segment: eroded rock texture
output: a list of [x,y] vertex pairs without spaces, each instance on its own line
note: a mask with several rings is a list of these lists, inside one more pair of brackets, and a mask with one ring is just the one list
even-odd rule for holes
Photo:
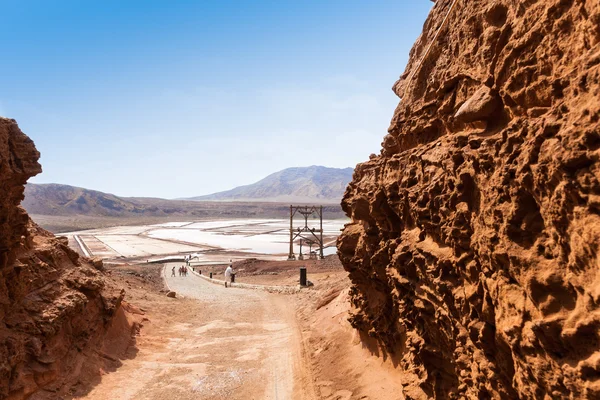
[[600,398],[600,162],[600,0],[496,0],[466,1],[438,0],[411,52],[409,66],[393,89],[402,99],[395,112],[381,154],[358,166],[344,197],[343,208],[352,219],[338,242],[339,254],[352,280],[353,326],[378,339],[406,372],[414,375],[420,389],[410,392],[412,397],[453,398]]
[[79,259],[78,254],[67,246],[67,240],[55,237],[35,225],[19,205],[27,179],[42,171],[38,161],[39,155],[32,141],[20,131],[15,121],[0,117],[0,399],[23,399],[35,394],[36,398],[58,398],[61,391],[70,383],[76,382],[81,372],[91,366],[83,364],[92,353],[101,348],[102,339],[110,322],[122,299],[122,294],[113,288],[108,287],[100,272],[86,259]]

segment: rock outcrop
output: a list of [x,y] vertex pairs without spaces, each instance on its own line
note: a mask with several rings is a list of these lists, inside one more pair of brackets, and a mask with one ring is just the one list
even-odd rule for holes
[[28,178],[42,171],[38,161],[39,155],[32,141],[20,131],[15,121],[0,117],[0,217],[0,399],[46,398],[58,398],[60,393],[78,380],[79,375],[92,367],[85,362],[102,350],[102,341],[121,302],[123,295],[121,291],[110,285],[99,270],[89,260],[81,258],[68,247],[66,238],[57,238],[35,225],[19,205],[23,197],[24,186]]
[[393,89],[401,98],[379,155],[358,166],[341,205],[353,222],[347,225],[338,243],[339,254],[352,282],[353,326],[376,339],[416,382],[415,388],[407,381],[406,392],[411,398],[502,398],[511,399],[600,398],[600,31],[600,2],[596,0],[483,0],[479,1],[437,0],[411,53],[409,65]]

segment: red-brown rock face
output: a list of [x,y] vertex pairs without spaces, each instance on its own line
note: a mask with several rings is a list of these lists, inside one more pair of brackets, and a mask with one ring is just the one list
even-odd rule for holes
[[411,391],[413,397],[450,398],[600,398],[600,88],[600,0],[494,0],[468,1],[438,0],[411,54],[408,68],[393,88],[402,99],[394,115],[380,155],[358,166],[343,200],[343,208],[352,219],[338,242],[339,253],[352,281],[353,326],[378,339],[398,359],[401,368],[417,377],[419,389]]
[[80,372],[86,368],[84,362],[96,346],[100,345],[106,329],[115,311],[119,306],[122,296],[119,292],[108,288],[101,274],[86,260],[79,259],[78,254],[67,247],[67,241],[57,238],[33,224],[23,209],[18,206],[23,197],[24,185],[28,178],[42,171],[37,161],[39,156],[32,141],[20,131],[15,121],[0,117],[0,377],[0,399],[24,399],[35,393],[42,398],[57,398],[58,394],[67,384],[76,382]]

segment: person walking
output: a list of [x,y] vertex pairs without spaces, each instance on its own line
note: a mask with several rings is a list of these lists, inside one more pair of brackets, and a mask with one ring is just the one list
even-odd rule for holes
[[230,282],[231,282],[231,278],[234,272],[232,266],[232,264],[230,264],[225,271],[225,287],[228,287],[227,283]]
[[172,271],[172,272],[171,276],[174,277],[176,276],[175,271],[175,266],[173,266]]

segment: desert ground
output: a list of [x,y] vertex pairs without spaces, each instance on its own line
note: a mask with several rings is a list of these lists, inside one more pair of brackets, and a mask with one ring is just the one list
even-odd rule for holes
[[[376,346],[368,346],[368,339],[359,337],[349,325],[348,277],[336,255],[331,254],[322,259],[287,261],[289,222],[277,220],[223,220],[225,221],[179,222],[148,226],[117,227],[68,234],[70,238],[78,237],[71,244],[106,260],[106,271],[125,288],[129,325],[133,334],[130,345],[116,352],[109,349],[105,353],[111,354],[99,376],[85,377],[71,390],[70,399],[314,399],[401,399],[405,390],[396,375],[393,360],[381,358]],[[223,286],[223,274],[230,258],[234,260],[235,284],[254,285],[254,289]],[[324,221],[326,239],[334,242],[342,221]],[[183,255],[201,253],[190,264],[188,276],[180,276],[177,271],[183,264]],[[307,268],[309,287],[299,287],[299,267]],[[166,296],[173,291],[175,298]],[[212,273],[214,280],[206,279]]]
[[[170,276],[172,266],[179,267],[181,263],[122,265],[109,267],[108,274],[125,285],[128,315],[138,326],[128,348],[108,361],[100,376],[82,378],[80,384],[73,388],[68,399],[278,399],[403,399],[404,387],[398,378],[391,359],[383,360],[375,348],[367,346],[368,340],[358,336],[347,321],[349,306],[347,290],[349,282],[336,256],[329,256],[324,260],[308,262],[309,278],[315,285],[293,294],[281,294],[258,290],[231,288],[209,282],[192,273],[186,277]],[[287,267],[277,261],[254,260],[235,262],[236,269],[247,271],[238,280],[266,285],[282,285],[290,282],[297,273],[299,261],[291,262]],[[170,289],[178,294],[175,299],[165,296]],[[221,267],[212,265],[215,271]]]
[[[136,344],[140,351],[135,358],[128,360],[116,371],[103,377],[102,382],[84,397],[90,399],[136,399],[140,398],[165,399],[227,398],[236,399],[260,398],[269,399],[314,398],[310,391],[305,393],[310,387],[294,381],[298,377],[307,376],[303,372],[302,351],[299,328],[294,318],[293,305],[282,296],[270,295],[264,292],[221,287],[204,281],[196,276],[175,277],[165,274],[167,286],[178,293],[180,298],[166,301],[160,296],[154,296],[154,306],[143,304],[152,316],[141,331]],[[170,270],[171,264],[166,264],[164,268]]]

